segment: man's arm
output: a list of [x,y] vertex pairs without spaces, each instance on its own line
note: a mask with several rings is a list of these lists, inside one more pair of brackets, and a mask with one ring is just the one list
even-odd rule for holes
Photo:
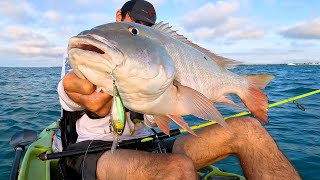
[[[102,117],[107,115],[110,111],[112,103],[112,96],[108,94],[100,92],[95,92],[96,86],[87,80],[78,78],[73,72],[70,72],[63,78],[62,83],[60,86],[62,85],[64,90],[66,94],[72,101],[64,100],[65,104],[72,104],[72,102],[73,102],[90,111]],[[59,92],[60,97],[63,99],[62,96],[63,92]],[[70,106],[75,106],[74,104]],[[58,88],[58,90],[60,89],[62,88]]]

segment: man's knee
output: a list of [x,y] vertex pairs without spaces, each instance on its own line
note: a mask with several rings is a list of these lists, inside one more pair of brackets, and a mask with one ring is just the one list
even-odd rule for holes
[[264,128],[260,121],[254,118],[247,116],[245,117],[233,118],[229,120],[228,119],[228,124],[234,129],[240,129],[245,133],[256,131],[260,131],[263,130],[264,132]]
[[177,179],[196,179],[196,172],[195,167],[193,162],[188,156],[181,154],[172,154],[172,160],[170,161],[170,165],[172,168],[172,172],[176,180]]

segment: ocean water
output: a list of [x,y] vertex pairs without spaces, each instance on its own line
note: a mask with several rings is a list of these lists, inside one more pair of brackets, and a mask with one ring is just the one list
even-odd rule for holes
[[[56,87],[60,78],[60,68],[10,68],[0,67],[0,85],[1,89],[0,94],[0,160],[0,179],[8,179],[14,155],[14,150],[10,147],[9,142],[12,135],[16,132],[23,129],[32,129],[40,133],[42,129],[60,117],[60,109]],[[270,123],[264,125],[267,130],[276,141],[282,151],[298,170],[303,179],[320,179],[320,94],[310,96],[296,101],[305,107],[305,111],[300,110],[292,102],[273,108],[269,110],[269,119]],[[266,87],[265,92],[269,98],[269,102],[272,103],[285,99],[320,89],[320,66],[295,66],[273,65],[266,65],[262,66],[241,66],[232,70],[238,74],[253,74],[266,73],[275,75],[277,77]],[[230,157],[226,159],[214,164],[225,171],[242,174],[241,169],[236,157]],[[228,116],[246,110],[244,107],[240,109],[225,105],[218,104],[217,107],[224,116]],[[204,121],[190,117],[186,118],[190,125],[204,123]],[[241,104],[235,95],[231,97],[239,104]]]

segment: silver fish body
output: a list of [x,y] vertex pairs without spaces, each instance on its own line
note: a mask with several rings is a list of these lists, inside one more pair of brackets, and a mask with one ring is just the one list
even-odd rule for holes
[[182,36],[173,31],[165,24],[161,23],[152,28],[135,23],[123,22],[102,25],[81,33],[69,40],[69,57],[74,71],[79,77],[87,79],[107,93],[112,94],[112,80],[110,72],[115,79],[124,104],[128,108],[137,112],[153,115],[157,124],[164,132],[168,133],[168,123],[171,119],[181,126],[192,132],[181,118],[181,116],[192,114],[203,119],[216,121],[222,125],[227,127],[221,115],[214,106],[212,102],[223,102],[235,104],[224,96],[231,93],[237,94],[254,115],[262,120],[267,122],[267,97],[261,91],[273,77],[272,75],[239,76],[226,69],[230,66],[234,66],[235,62],[218,56],[207,50],[192,43]]

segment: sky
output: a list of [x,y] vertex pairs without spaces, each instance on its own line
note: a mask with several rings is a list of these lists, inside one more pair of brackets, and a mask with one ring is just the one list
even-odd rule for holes
[[[176,30],[195,43],[219,55],[241,61],[245,64],[268,64],[314,62],[320,62],[320,0],[303,1],[299,0],[181,0],[149,0],[155,7],[157,14],[157,22],[168,22]],[[11,67],[40,67],[61,66],[63,54],[66,50],[69,39],[83,30],[87,30],[99,25],[115,21],[115,13],[127,0],[4,0],[0,0],[0,66]]]

